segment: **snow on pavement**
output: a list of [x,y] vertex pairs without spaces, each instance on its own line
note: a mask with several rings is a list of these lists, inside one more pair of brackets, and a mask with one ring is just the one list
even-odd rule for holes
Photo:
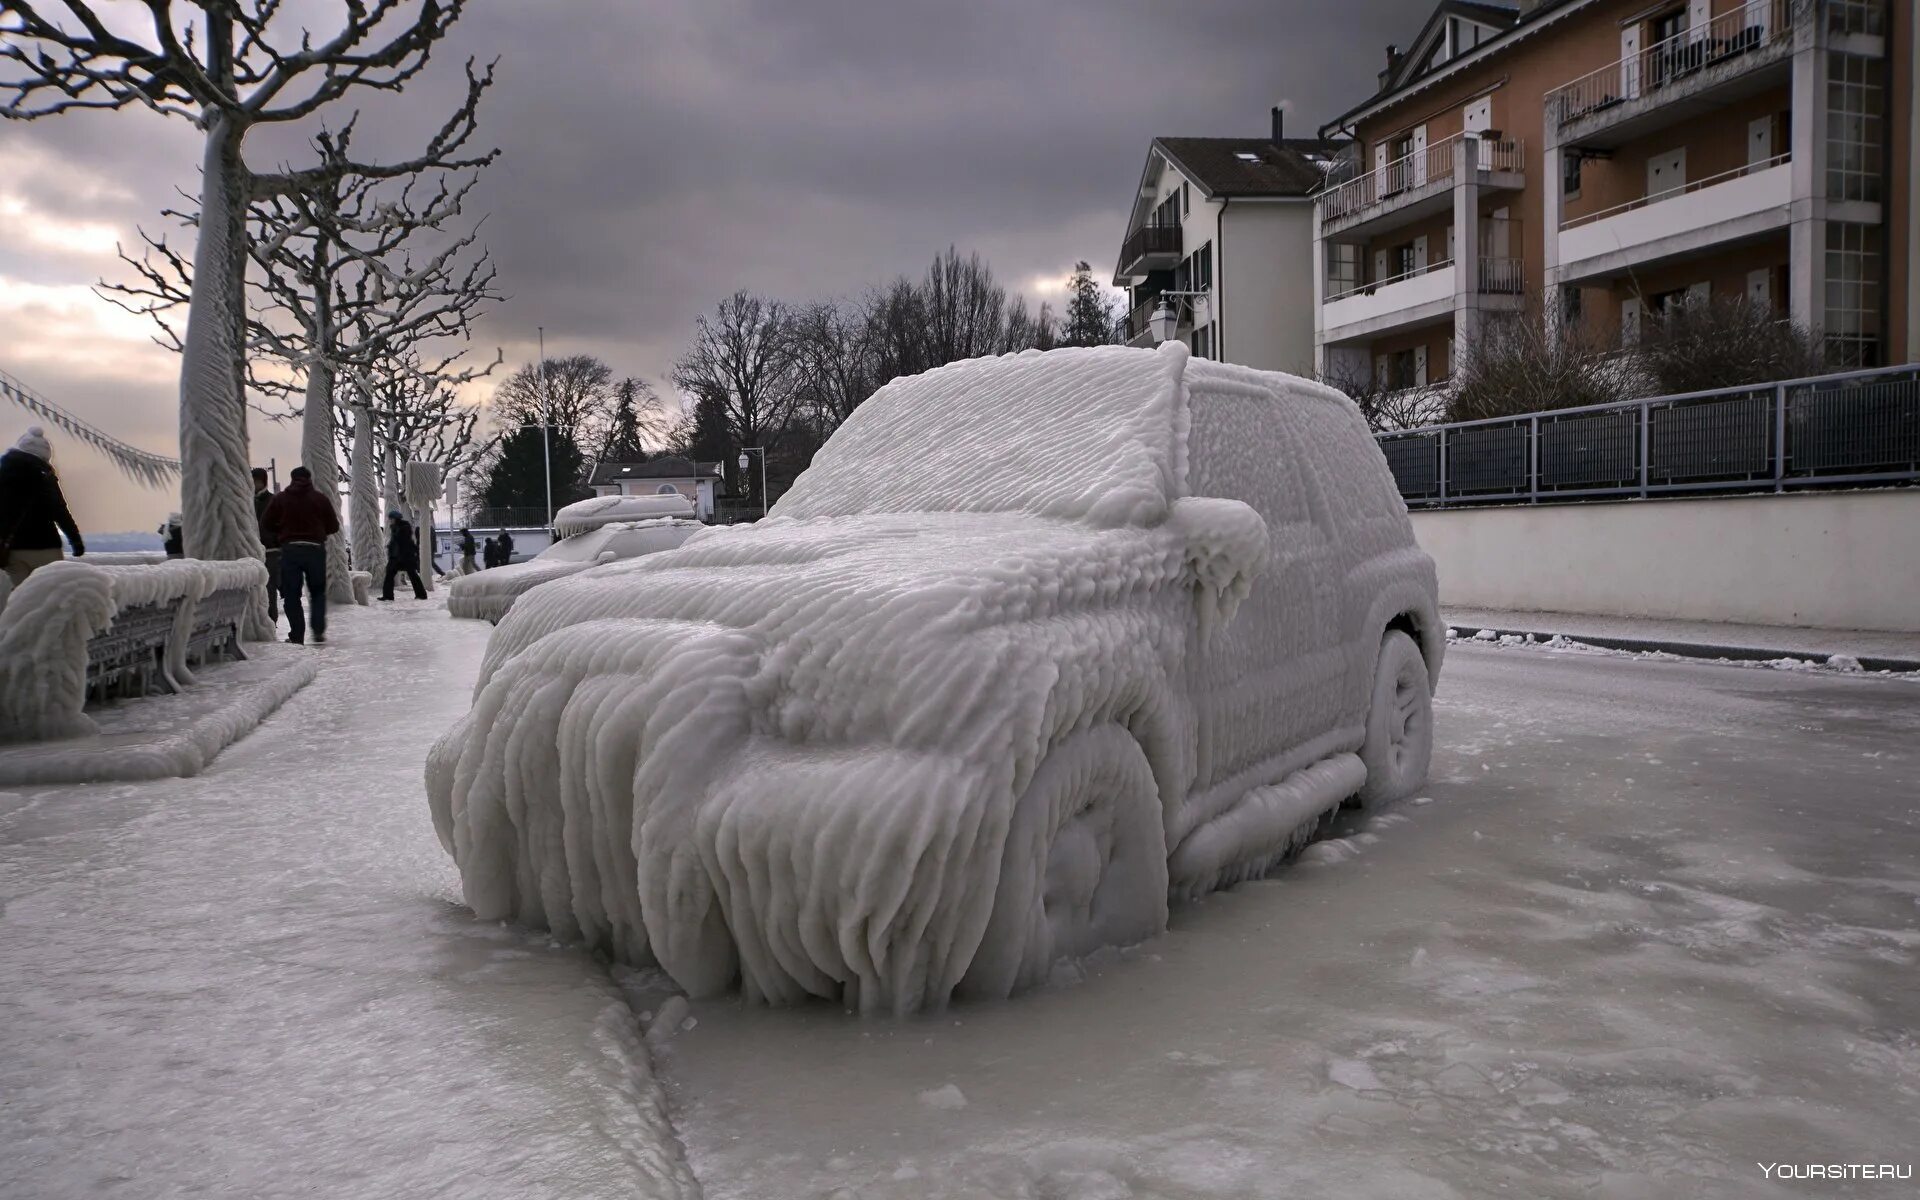
[[631,1012],[603,969],[584,955],[500,926],[476,923],[459,901],[456,872],[432,834],[420,771],[428,743],[465,710],[489,627],[449,619],[438,603],[402,603],[337,614],[318,679],[195,779],[0,791],[0,1193],[38,1197],[288,1196],[669,1197],[697,1194],[676,1161]]
[[[1757,1163],[1912,1163],[1920,1112],[1920,789],[1920,684],[1908,679],[1762,672],[1705,664],[1511,653],[1456,644],[1443,674],[1435,771],[1422,798],[1370,819],[1267,880],[1177,908],[1169,934],[1058,977],[1056,987],[1002,1004],[962,1006],[912,1021],[857,1020],[825,1006],[776,1011],[725,1001],[701,1002],[656,1058],[696,1171],[712,1199],[1168,1200],[1326,1196],[1436,1200],[1500,1195],[1654,1200],[1806,1196],[1808,1184],[1766,1178]],[[1822,1196],[1907,1195],[1912,1183],[1819,1181]]]

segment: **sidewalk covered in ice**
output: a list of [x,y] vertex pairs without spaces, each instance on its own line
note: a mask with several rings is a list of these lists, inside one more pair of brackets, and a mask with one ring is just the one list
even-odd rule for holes
[[194,779],[0,790],[0,1063],[0,1192],[35,1197],[277,1196],[674,1197],[690,1194],[676,1165],[629,1009],[602,969],[583,955],[499,926],[477,924],[458,902],[457,877],[429,825],[420,770],[428,742],[466,708],[488,628],[451,620],[436,602],[340,612],[328,646],[308,648],[319,677]]

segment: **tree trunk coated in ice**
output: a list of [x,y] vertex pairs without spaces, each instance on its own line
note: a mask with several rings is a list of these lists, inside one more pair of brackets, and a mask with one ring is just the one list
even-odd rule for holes
[[[311,471],[314,488],[339,512],[339,470],[334,429],[335,411],[332,397],[334,374],[324,353],[315,356],[308,369],[302,426],[302,463]],[[353,600],[345,535],[335,535],[326,541],[327,594],[330,604],[350,604]]]
[[[240,135],[225,117],[215,116],[206,133],[198,243],[181,367],[180,445],[184,550],[187,557],[205,560],[264,558],[253,507],[244,394],[236,389],[235,361],[245,353],[237,338],[243,294],[247,174],[240,156]],[[245,636],[255,641],[274,637],[262,590],[249,611]]]
[[372,446],[371,414],[364,405],[354,408],[354,435],[352,453],[352,508],[350,528],[355,568],[378,573],[382,555],[380,506]]

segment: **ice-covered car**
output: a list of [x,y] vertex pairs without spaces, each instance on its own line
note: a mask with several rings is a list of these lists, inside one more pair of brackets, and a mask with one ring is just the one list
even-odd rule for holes
[[600,565],[677,547],[705,526],[693,518],[693,505],[682,496],[599,496],[561,508],[555,515],[554,528],[560,539],[531,559],[455,578],[449,583],[448,610],[453,617],[486,620],[497,624],[521,595],[535,587]]
[[515,919],[664,970],[695,996],[739,986],[748,997],[780,1002],[827,996],[859,1010],[909,1010],[960,995],[999,997],[1044,978],[1054,961],[1162,931],[1170,900],[1260,873],[1294,849],[1346,798],[1397,798],[1423,781],[1431,744],[1430,693],[1444,647],[1432,561],[1420,550],[1383,458],[1353,404],[1336,391],[1292,377],[1193,359],[1175,344],[1161,350],[1067,349],[963,362],[887,384],[850,417],[763,522],[708,531],[681,548],[585,573],[529,592],[493,634],[471,712],[431,750],[427,772],[433,819],[480,917]]

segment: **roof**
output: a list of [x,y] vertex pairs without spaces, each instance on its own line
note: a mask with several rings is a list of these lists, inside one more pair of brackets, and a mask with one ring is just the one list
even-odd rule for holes
[[1332,150],[1323,139],[1284,139],[1280,144],[1262,137],[1156,137],[1153,144],[1209,197],[1230,196],[1304,197],[1319,188],[1325,168],[1315,164],[1304,146],[1326,157]]
[[602,462],[597,464],[589,481],[589,486],[613,485],[624,479],[697,479],[719,477],[720,465],[709,463],[698,464],[684,456],[668,455],[638,463]]
[[[1482,0],[1440,0],[1407,50],[1384,76],[1382,86],[1369,98],[1319,129],[1322,135],[1350,129],[1353,122],[1401,98],[1412,95],[1469,64],[1477,64],[1508,49],[1554,21],[1594,0],[1542,0],[1516,8],[1512,3],[1489,3]],[[1447,17],[1458,16],[1498,28],[1500,32],[1473,48],[1458,54],[1432,70],[1420,73]]]

